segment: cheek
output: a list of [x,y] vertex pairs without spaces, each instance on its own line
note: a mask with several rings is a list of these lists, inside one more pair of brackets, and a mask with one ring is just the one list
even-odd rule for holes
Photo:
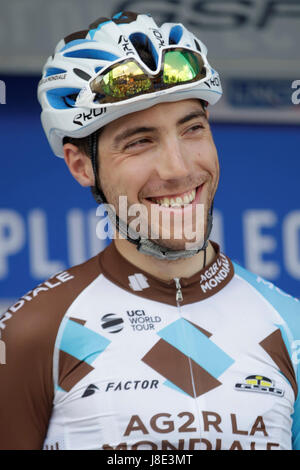
[[194,150],[196,154],[197,164],[201,166],[204,170],[211,174],[215,178],[219,178],[219,164],[217,152],[216,148],[212,140],[205,140],[195,145]]
[[[123,175],[124,179],[121,183],[122,184],[130,200],[134,201],[139,199],[139,195],[143,189],[151,179],[151,177],[153,170],[153,159],[141,158],[137,158],[133,157],[124,167]],[[124,187],[124,183],[126,180],[126,186]]]
[[105,192],[110,196],[114,195],[114,198],[119,195],[127,195],[129,199],[133,201],[137,199],[139,193],[148,180],[151,170],[149,167],[149,162],[145,159],[135,157],[125,158],[122,162],[116,162],[109,165],[105,165],[105,161],[100,169],[101,183]]

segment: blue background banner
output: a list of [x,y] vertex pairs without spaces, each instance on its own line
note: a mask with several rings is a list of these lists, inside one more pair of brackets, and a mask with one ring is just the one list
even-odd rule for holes
[[[39,78],[35,76],[0,76],[6,85],[6,104],[0,106],[1,151],[0,247],[0,306],[15,300],[44,280],[59,271],[81,262],[95,254],[108,243],[96,238],[96,227],[100,217],[96,215],[97,206],[88,190],[79,186],[71,176],[63,160],[53,156],[40,123],[40,108],[36,98],[36,89]],[[300,161],[300,132],[298,126],[211,123],[219,155],[221,170],[221,179],[215,202],[215,212],[213,238],[221,244],[222,250],[234,260],[256,273],[270,280],[289,293],[300,298],[300,199],[299,195]]]

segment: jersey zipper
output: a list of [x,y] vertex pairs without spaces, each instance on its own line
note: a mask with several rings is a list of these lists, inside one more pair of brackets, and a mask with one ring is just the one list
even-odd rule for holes
[[[199,409],[197,405],[195,387],[195,380],[192,367],[192,362],[190,357],[188,354],[188,361],[190,374],[192,382],[192,384],[194,395],[194,400],[195,419],[197,416],[198,422],[200,443],[202,439],[201,432],[201,428],[200,413]],[[176,301],[179,314],[181,318],[184,318],[182,314],[181,308],[181,304],[183,300],[183,295],[181,286],[180,282],[180,278],[174,278],[176,289]],[[186,344],[189,344],[189,341],[185,331],[185,328],[183,327],[182,335],[183,333]]]
[[174,278],[175,283],[176,287],[176,298],[177,306],[178,306],[181,304],[179,303],[183,301],[183,296],[180,283],[180,279],[178,278]]

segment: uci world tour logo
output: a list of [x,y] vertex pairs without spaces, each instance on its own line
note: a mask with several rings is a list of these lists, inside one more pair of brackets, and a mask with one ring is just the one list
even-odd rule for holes
[[124,320],[116,314],[114,313],[110,313],[103,315],[101,318],[101,325],[104,330],[109,333],[116,333],[121,332],[124,326]]

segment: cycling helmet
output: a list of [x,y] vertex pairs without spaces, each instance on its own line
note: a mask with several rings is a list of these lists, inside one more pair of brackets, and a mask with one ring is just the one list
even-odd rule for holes
[[[203,103],[213,105],[221,98],[222,91],[219,75],[207,62],[207,47],[181,24],[165,23],[159,28],[150,15],[127,12],[121,12],[110,18],[100,18],[90,25],[88,29],[70,34],[58,43],[52,56],[48,58],[43,70],[43,75],[38,86],[38,98],[42,108],[41,119],[48,140],[55,155],[63,158],[63,141],[65,137],[78,138],[89,137],[89,151],[95,177],[95,185],[92,189],[93,196],[98,203],[106,203],[106,198],[102,191],[98,175],[98,161],[97,154],[98,131],[107,124],[125,115],[146,109],[163,102],[174,102],[194,98],[200,99]],[[98,107],[90,100],[86,106],[83,99],[92,81],[108,68],[129,57],[142,64],[142,68],[156,76],[162,61],[162,55],[166,49],[173,46],[200,54],[205,65],[206,74],[203,80],[152,92],[138,97]],[[192,256],[204,249],[204,256],[212,226],[212,205],[208,215],[206,235],[203,245],[198,248],[186,250],[169,250],[148,239],[143,239],[118,217],[107,203],[107,209],[111,220],[122,235],[135,245],[140,252],[162,259],[173,260]],[[146,52],[147,62],[143,63]]]
[[43,69],[43,74],[38,86],[38,98],[42,108],[41,119],[48,140],[55,155],[63,158],[63,138],[67,136],[75,138],[86,137],[102,127],[124,115],[151,107],[159,102],[176,101],[191,98],[198,98],[212,105],[218,101],[222,94],[222,90],[218,73],[206,62],[212,79],[183,89],[179,87],[169,89],[167,93],[154,93],[137,102],[126,101],[115,106],[98,109],[83,107],[75,103],[80,92],[85,89],[87,83],[103,69],[116,61],[129,56],[136,57],[141,61],[141,51],[146,49],[152,55],[154,69],[158,63],[163,46],[176,45],[200,52],[206,61],[207,47],[181,24],[165,23],[159,28],[150,15],[127,12],[115,14],[112,19],[100,18],[90,25],[89,29],[70,34],[59,42],[56,47],[53,55],[49,57]]

